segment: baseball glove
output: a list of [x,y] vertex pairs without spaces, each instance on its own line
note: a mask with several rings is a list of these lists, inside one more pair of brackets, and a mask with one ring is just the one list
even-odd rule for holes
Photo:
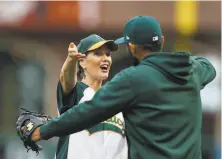
[[44,115],[41,113],[32,112],[27,110],[23,108],[20,108],[25,111],[24,112],[20,114],[20,115],[16,123],[16,125],[17,133],[20,138],[24,144],[24,145],[27,150],[27,153],[31,148],[31,150],[36,152],[38,156],[39,153],[42,149],[42,147],[35,142],[31,140],[32,133],[33,133],[36,128],[42,125],[47,123],[51,118],[51,117]]

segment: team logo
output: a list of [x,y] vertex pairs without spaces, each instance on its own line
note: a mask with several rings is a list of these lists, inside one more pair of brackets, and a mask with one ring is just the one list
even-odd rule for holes
[[34,126],[32,122],[28,123],[30,124],[26,124],[28,125],[26,126],[28,131],[31,131],[32,130]]
[[113,117],[107,120],[92,127],[86,130],[90,133],[88,134],[92,135],[94,133],[104,131],[112,131],[119,134],[123,136],[125,136],[125,131],[123,127],[123,122],[116,116]]

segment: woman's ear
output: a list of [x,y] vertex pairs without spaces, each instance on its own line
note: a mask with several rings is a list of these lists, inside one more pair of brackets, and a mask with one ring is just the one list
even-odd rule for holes
[[84,59],[80,59],[82,60],[79,60],[79,64],[84,70],[86,68],[85,64],[85,60]]

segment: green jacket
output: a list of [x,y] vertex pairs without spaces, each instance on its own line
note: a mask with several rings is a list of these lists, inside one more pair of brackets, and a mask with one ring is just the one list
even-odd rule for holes
[[122,111],[123,112],[126,125],[126,134],[129,150],[129,159],[201,159],[201,139],[202,109],[200,91],[207,84],[215,78],[216,74],[215,70],[209,61],[201,57],[190,56],[189,53],[184,53],[179,52],[175,53],[152,53],[143,59],[138,66],[125,69],[118,74],[109,82],[99,89],[92,100],[78,105],[78,107],[73,107],[59,117],[54,118],[46,124],[40,127],[40,131],[42,139],[48,139],[52,137],[66,135],[77,132],[103,121]]

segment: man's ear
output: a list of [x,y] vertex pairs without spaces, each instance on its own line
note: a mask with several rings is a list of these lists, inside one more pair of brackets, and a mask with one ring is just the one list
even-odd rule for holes
[[132,53],[134,53],[136,48],[136,45],[132,43],[129,43],[129,46]]
[[161,48],[163,48],[165,41],[165,39],[163,35],[162,38],[162,44]]

